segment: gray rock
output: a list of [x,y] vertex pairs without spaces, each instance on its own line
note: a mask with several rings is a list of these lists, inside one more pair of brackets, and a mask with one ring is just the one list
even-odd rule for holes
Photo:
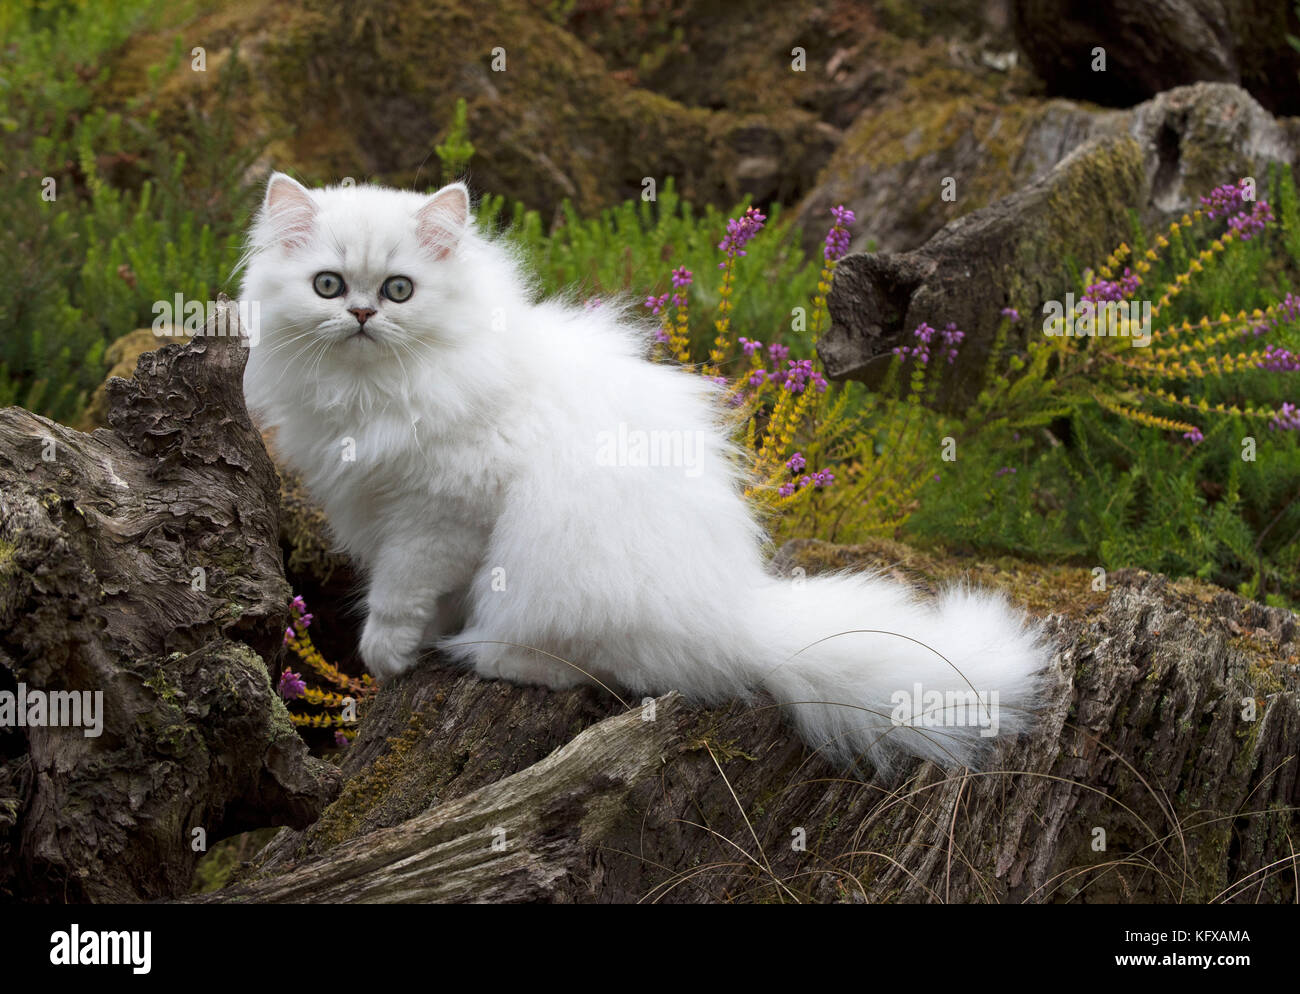
[[[1300,114],[1300,57],[1286,42],[1285,33],[1300,34],[1293,3],[1280,0],[1093,0],[1085,4],[1063,0],[1015,0],[1013,27],[1023,50],[1051,93],[1114,106],[1127,106],[1173,87],[1205,80],[1243,84],[1258,100],[1275,113]],[[1094,71],[1094,50],[1101,48],[1105,54],[1105,71]]]

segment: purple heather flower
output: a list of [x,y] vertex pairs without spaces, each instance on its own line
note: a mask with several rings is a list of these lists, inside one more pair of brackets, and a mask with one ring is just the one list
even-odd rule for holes
[[938,344],[938,354],[946,358],[949,364],[953,363],[957,357],[959,344],[964,340],[964,333],[952,322],[948,323],[941,333],[924,322],[914,330],[913,335],[918,341],[918,345],[896,347],[891,351],[905,359],[910,357],[917,358],[923,364],[927,364],[931,357],[931,344]]
[[1300,356],[1283,347],[1273,345],[1269,345],[1265,348],[1263,360],[1256,364],[1257,368],[1278,372],[1300,372]]
[[761,341],[740,337],[738,340],[744,352],[748,356],[752,356],[764,345]]
[[1209,196],[1203,196],[1199,198],[1202,206],[1208,208],[1207,215],[1210,219],[1225,217],[1243,210],[1246,202],[1243,197],[1243,183],[1222,184],[1213,189]]
[[1001,477],[1007,475],[1016,473],[1016,467],[1005,466],[998,469],[995,473],[995,477]]
[[824,247],[824,257],[829,262],[837,262],[848,252],[851,239],[848,229],[856,219],[853,211],[841,205],[831,208],[833,223],[826,236]]
[[[726,234],[717,247],[728,256],[728,261],[738,256],[746,255],[744,248],[761,230],[767,218],[757,208],[749,207],[741,217],[729,219]],[[727,262],[719,263],[719,268],[726,268]]]
[[671,278],[674,288],[683,289],[693,284],[693,273],[682,266],[672,271]]
[[1140,278],[1127,267],[1119,280],[1100,280],[1088,286],[1085,290],[1083,299],[1095,302],[1119,302],[1132,296],[1140,284]]
[[824,392],[827,387],[827,382],[821,373],[813,369],[812,359],[806,360],[788,360],[787,369],[783,374],[773,373],[774,379],[784,374],[784,380],[781,385],[787,390],[793,393],[802,393],[810,382],[820,392]]
[[1194,428],[1190,431],[1183,433],[1183,438],[1195,444],[1201,443],[1204,439],[1203,434],[1199,428]]
[[670,337],[667,331],[661,327],[656,329],[654,336],[655,341],[661,344],[666,344],[670,342]]
[[856,219],[854,211],[842,205],[838,205],[831,208],[830,212],[836,225],[844,227],[848,227],[854,223]]
[[335,745],[340,748],[345,748],[350,745],[350,741],[346,735],[340,730],[336,730],[334,736]]
[[768,353],[771,360],[774,364],[778,365],[789,357],[790,349],[787,347],[778,343],[774,343],[768,346]]
[[[811,486],[818,488],[829,486],[836,478],[830,470],[819,470],[809,475],[803,475],[778,487],[778,493],[783,497],[788,497],[799,491]],[[806,467],[806,461],[801,453],[795,453],[785,465],[792,471],[797,473]]]
[[1278,305],[1278,321],[1288,322],[1296,320],[1300,315],[1300,297],[1289,291]]
[[295,673],[286,668],[279,679],[278,692],[286,699],[294,699],[303,696],[307,685],[301,678],[301,674]]
[[752,371],[748,379],[749,385],[753,387],[760,387],[767,379],[769,375],[765,369],[760,368]]
[[1270,421],[1269,426],[1272,430],[1289,431],[1300,431],[1300,409],[1295,404],[1287,402],[1283,404]]
[[1237,232],[1242,241],[1247,241],[1275,219],[1270,207],[1266,201],[1253,202],[1245,198],[1245,181],[1232,184],[1225,184],[1215,188],[1208,197],[1200,197],[1201,205],[1207,209],[1207,216],[1212,219],[1227,217],[1230,229]]
[[1007,307],[1003,307],[1000,312],[1002,316],[1010,319],[1011,323],[1016,323],[1020,320],[1020,316],[1018,312],[1015,308]]
[[1275,305],[1275,316],[1244,328],[1241,332],[1241,337],[1247,337],[1251,335],[1258,337],[1278,327],[1282,324],[1294,321],[1300,316],[1300,298],[1289,291],[1284,298]]
[[284,644],[287,645],[296,637],[296,634],[292,628],[286,628],[284,635]]
[[644,306],[652,310],[652,315],[658,315],[663,308],[666,307],[669,295],[667,292],[659,296],[651,295],[647,296]]
[[295,595],[291,602],[291,608],[295,613],[300,614],[306,611],[305,601],[301,595]]
[[1229,219],[1229,227],[1238,234],[1241,241],[1249,241],[1267,225],[1275,219],[1270,207],[1266,201],[1258,201],[1249,214],[1243,212]]
[[596,309],[602,306],[603,300],[598,296],[593,296],[586,300],[584,307],[585,309],[590,310]]

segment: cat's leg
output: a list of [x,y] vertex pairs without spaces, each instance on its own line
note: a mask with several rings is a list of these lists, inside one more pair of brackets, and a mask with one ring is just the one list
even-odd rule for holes
[[444,635],[462,630],[466,621],[466,604],[469,590],[463,588],[438,596],[433,617],[426,625],[420,645],[421,649],[435,647]]
[[[461,632],[440,642],[440,647],[450,656],[469,666],[481,677],[560,690],[607,679],[591,670],[590,648],[555,633],[553,568],[549,563],[530,562],[527,553],[536,535],[525,526],[520,535],[502,543],[498,534],[493,537],[477,571],[466,601],[468,624]],[[532,521],[538,510],[530,505],[524,517]]]
[[406,536],[401,540],[388,543],[373,563],[367,601],[367,615],[360,644],[360,652],[368,670],[377,677],[390,676],[404,671],[414,664],[422,647],[432,644],[439,634],[439,625],[448,615],[448,596],[464,585],[472,552],[464,540]]

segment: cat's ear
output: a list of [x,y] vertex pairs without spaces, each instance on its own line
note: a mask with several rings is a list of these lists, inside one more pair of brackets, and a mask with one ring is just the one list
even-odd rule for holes
[[442,188],[422,207],[416,212],[417,236],[422,246],[436,259],[442,259],[455,250],[467,226],[469,210],[469,193],[465,184],[457,182]]
[[306,188],[286,174],[276,172],[270,178],[265,195],[263,209],[270,222],[275,239],[287,250],[305,244],[312,232],[317,206]]

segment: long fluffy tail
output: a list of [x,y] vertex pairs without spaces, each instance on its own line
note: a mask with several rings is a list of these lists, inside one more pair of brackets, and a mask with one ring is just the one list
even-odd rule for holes
[[1039,630],[997,593],[954,586],[936,599],[921,599],[897,582],[870,575],[843,575],[773,582],[758,600],[749,623],[765,649],[756,665],[758,682],[782,704],[810,744],[842,762],[866,761],[884,772],[905,756],[923,757],[949,768],[984,766],[998,743],[1030,728],[1051,684],[1045,669],[1049,655]]

